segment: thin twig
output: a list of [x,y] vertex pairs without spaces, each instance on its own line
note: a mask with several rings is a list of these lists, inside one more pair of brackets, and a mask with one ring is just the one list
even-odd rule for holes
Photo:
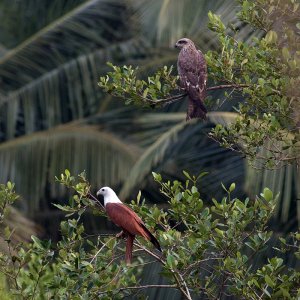
[[240,89],[251,86],[248,84],[227,84],[225,85],[221,85],[210,87],[209,86],[206,90],[208,91],[222,89],[233,88],[238,89]]
[[[177,101],[182,99],[183,98],[189,94],[185,92],[186,93],[176,95],[163,99],[158,99],[154,100],[147,98],[142,97],[144,102],[147,103],[149,103],[153,105],[166,105]],[[208,91],[222,89],[230,89],[228,88],[241,89],[247,87],[249,87],[249,84],[223,84],[225,85],[221,85],[210,87],[209,86],[206,90]]]
[[[151,285],[147,285],[135,286],[120,288],[115,291],[115,292],[119,292],[127,290],[138,290],[152,288],[177,288],[177,286],[176,284],[172,285],[162,284],[163,285],[155,284]],[[99,292],[98,295],[106,294],[108,292],[102,291],[104,292]]]
[[90,262],[91,263],[95,260],[98,255],[103,249],[106,245],[107,247],[107,243],[111,241],[113,238],[110,238],[107,242],[103,244],[101,248],[99,249]]
[[44,266],[43,264],[39,272],[38,273],[38,277],[35,283],[32,295],[32,300],[35,298],[35,295],[38,285],[39,282],[41,277],[41,274],[46,266],[50,263],[48,261]]
[[[174,278],[177,283],[177,287],[182,293],[186,299],[191,300],[192,300],[189,290],[189,289],[185,281],[180,273],[170,268],[171,273],[172,273]],[[166,264],[165,260],[161,259],[163,258],[156,255],[156,254],[142,246],[140,243],[136,242],[134,244],[138,247],[146,252],[150,255],[155,258],[164,265],[166,265]]]
[[220,257],[208,257],[210,258],[206,258],[195,262],[188,266],[186,270],[183,274],[184,276],[189,272],[196,266],[201,264],[202,263],[209,261],[217,260],[221,260],[224,258]]
[[88,193],[88,195],[90,198],[90,199],[94,200],[97,205],[105,212],[105,208],[104,207],[98,199],[90,193]]
[[182,94],[175,95],[167,98],[153,100],[148,98],[143,98],[144,102],[154,104],[152,105],[166,104],[174,102],[179,100],[183,98],[188,94],[186,93]]
[[156,288],[177,288],[177,285],[176,284],[170,285],[165,284],[165,285],[154,284],[152,285],[135,286],[130,287],[126,287],[118,289],[120,291],[130,289],[139,289]]

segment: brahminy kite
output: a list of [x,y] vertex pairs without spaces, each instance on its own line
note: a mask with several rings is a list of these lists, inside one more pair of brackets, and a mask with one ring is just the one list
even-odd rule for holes
[[157,240],[147,228],[141,219],[134,211],[124,204],[122,202],[118,197],[114,191],[109,187],[103,187],[97,192],[97,196],[102,195],[104,199],[104,206],[107,214],[111,221],[116,225],[122,228],[122,232],[116,236],[127,236],[125,259],[127,264],[130,264],[132,260],[132,253],[133,243],[136,235],[139,235],[150,241],[160,252],[162,251],[159,243]]

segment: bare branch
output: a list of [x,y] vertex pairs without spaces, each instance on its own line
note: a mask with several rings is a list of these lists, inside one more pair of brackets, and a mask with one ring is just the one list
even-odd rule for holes
[[166,105],[177,101],[182,99],[183,98],[188,94],[186,93],[182,94],[180,94],[169,97],[168,98],[160,99],[153,100],[148,98],[143,98],[143,100],[145,103],[149,103],[153,105]]
[[[172,269],[170,269],[171,273],[172,273],[174,278],[177,283],[176,287],[180,290],[186,299],[191,300],[192,300],[189,290],[189,289],[185,281],[180,273]],[[146,252],[150,255],[155,258],[164,265],[166,265],[166,264],[165,260],[161,257],[160,257],[151,251],[142,246],[140,243],[136,242],[134,244],[138,247]]]
[[114,238],[110,238],[108,241],[102,245],[102,246],[93,257],[90,262],[91,263],[95,260],[98,255],[103,249],[103,248],[107,246],[107,243],[108,243]]
[[[172,96],[167,98],[154,100],[147,98],[145,98],[140,95],[145,103],[150,103],[150,104],[155,106],[158,105],[167,105],[180,100],[187,96],[187,95],[186,91],[185,93]],[[250,86],[247,84],[228,84],[224,85],[221,85],[210,87],[207,88],[207,91],[222,89],[227,89],[231,88],[236,89],[241,89]]]
[[237,89],[242,89],[246,87],[248,87],[251,85],[247,84],[228,84],[224,85],[221,85],[210,87],[207,88],[207,91],[213,90],[224,89],[232,88]]
[[138,286],[126,287],[118,289],[119,291],[126,290],[135,289],[139,289],[156,288],[177,288],[177,285],[176,284],[170,285],[165,284],[165,285],[154,284],[152,285],[146,285]]

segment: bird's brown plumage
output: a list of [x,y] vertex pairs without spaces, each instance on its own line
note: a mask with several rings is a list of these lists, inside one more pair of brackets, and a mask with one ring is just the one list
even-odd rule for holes
[[121,227],[124,232],[127,236],[126,251],[125,258],[126,256],[126,262],[129,263],[131,262],[132,254],[132,248],[134,239],[136,235],[139,235],[150,241],[160,252],[162,250],[158,241],[146,227],[140,217],[132,210],[124,204],[120,203],[107,203],[105,207],[108,216],[117,226]]
[[207,110],[203,102],[206,96],[207,68],[206,62],[204,56],[200,50],[197,50],[193,42],[186,38],[184,38],[177,41],[176,47],[181,49],[178,58],[177,66],[180,79],[181,87],[185,89],[189,97],[189,101],[187,115],[187,120],[194,118],[198,118],[205,119],[206,117]]

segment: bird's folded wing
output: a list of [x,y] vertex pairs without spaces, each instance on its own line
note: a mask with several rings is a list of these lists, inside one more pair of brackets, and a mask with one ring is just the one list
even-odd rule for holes
[[125,205],[120,203],[108,203],[106,206],[106,211],[110,219],[117,225],[122,228],[126,231],[133,235],[140,235],[145,236],[146,238],[145,233],[142,225],[144,225],[143,222],[135,212]]

